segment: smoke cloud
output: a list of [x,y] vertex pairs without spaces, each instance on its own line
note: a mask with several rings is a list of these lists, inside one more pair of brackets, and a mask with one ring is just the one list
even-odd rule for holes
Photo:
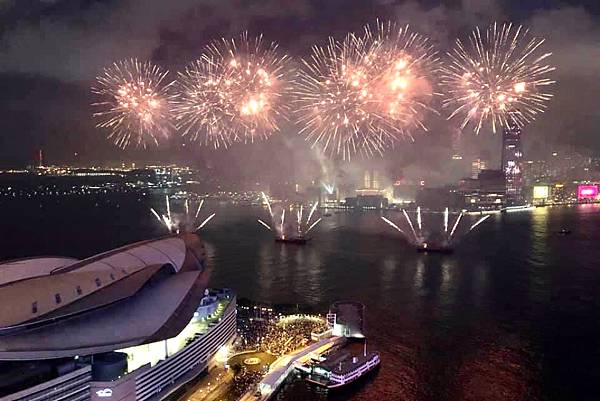
[[[536,9],[510,2],[495,0],[466,0],[433,4],[426,2],[383,0],[266,0],[262,1],[216,0],[107,0],[49,1],[21,0],[0,2],[1,39],[0,44],[0,76],[9,97],[0,101],[4,119],[17,115],[27,122],[24,135],[13,135],[20,127],[16,123],[0,137],[0,156],[4,164],[26,164],[25,156],[35,152],[32,148],[53,142],[52,134],[68,145],[54,147],[56,161],[67,160],[66,153],[80,152],[82,158],[98,155],[107,158],[139,157],[139,152],[117,153],[107,144],[102,147],[93,146],[86,155],[87,142],[100,143],[102,134],[88,122],[89,86],[100,69],[115,60],[130,57],[152,60],[172,70],[180,69],[195,58],[207,43],[221,36],[235,36],[247,29],[251,34],[264,33],[266,39],[280,41],[281,47],[297,58],[309,55],[311,44],[324,42],[329,35],[339,37],[348,31],[359,31],[365,23],[391,18],[431,37],[442,54],[450,49],[456,37],[465,38],[475,26],[484,27],[493,22],[513,21],[529,27],[532,34],[547,38],[546,47],[553,52],[552,63],[556,65],[554,96],[546,113],[526,128],[526,157],[538,157],[555,148],[568,147],[600,151],[600,137],[597,133],[600,119],[596,106],[600,83],[596,76],[600,68],[600,20],[583,6],[562,5],[552,8]],[[452,182],[467,172],[469,160],[488,153],[493,162],[498,156],[499,136],[483,131],[479,137],[459,130],[455,121],[445,121],[446,111],[430,118],[428,133],[416,133],[414,142],[401,143],[385,154],[382,160],[345,163],[331,162],[298,136],[291,125],[269,142],[214,152],[192,146],[160,149],[147,156],[210,164],[218,172],[235,180],[252,180],[266,175],[274,181],[292,176],[297,180],[313,180],[315,176],[356,176],[356,171],[376,163],[392,182],[398,177],[429,180],[434,183]],[[265,172],[264,155],[269,154],[269,171]],[[464,162],[453,160],[453,154],[461,154]],[[63,84],[68,92],[60,91]]]

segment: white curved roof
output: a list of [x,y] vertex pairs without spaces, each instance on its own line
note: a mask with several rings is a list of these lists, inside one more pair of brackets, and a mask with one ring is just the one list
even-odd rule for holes
[[62,257],[40,257],[36,258],[32,258],[9,261],[4,263],[0,263],[0,286],[7,283],[28,278],[46,275],[55,269],[67,266],[77,262],[77,259]]
[[140,344],[161,328],[187,296],[201,272],[195,271],[174,275],[149,289],[141,290],[136,296],[129,299],[125,305],[118,303],[92,311],[90,315],[79,315],[68,320],[68,328],[61,324],[48,325],[0,338],[0,354],[2,360],[45,359],[104,352]]
[[[2,281],[0,285],[0,327],[8,327],[18,325],[36,319],[80,300],[150,266],[171,265],[176,271],[180,270],[185,260],[186,248],[184,240],[179,237],[168,237],[161,239],[142,242],[120,248],[79,261],[63,258],[28,259],[24,265],[17,261],[0,266],[0,274]],[[2,274],[5,270],[11,273],[6,277]]]

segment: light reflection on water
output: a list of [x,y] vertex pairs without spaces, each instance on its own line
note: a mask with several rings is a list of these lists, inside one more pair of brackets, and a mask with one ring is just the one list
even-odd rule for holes
[[[539,208],[533,211],[494,216],[461,241],[453,255],[419,255],[381,221],[377,212],[333,214],[314,230],[314,240],[304,247],[278,244],[255,220],[265,212],[255,208],[205,205],[218,214],[203,233],[212,267],[211,285],[231,287],[242,297],[277,303],[306,303],[324,311],[336,299],[356,299],[366,304],[368,344],[382,353],[382,368],[375,377],[339,396],[317,392],[301,380],[292,381],[276,398],[280,400],[544,400],[600,400],[595,382],[600,375],[600,303],[598,293],[600,286],[600,207],[595,205],[567,208]],[[118,209],[108,202],[104,207],[62,204],[28,207],[30,214],[19,213],[25,205],[1,205],[0,216],[4,224],[0,231],[1,257],[15,257],[48,254],[82,257],[133,241],[163,234],[148,211],[149,203],[122,203]],[[572,235],[562,236],[556,234],[562,228],[572,229]],[[44,238],[33,244],[30,238]],[[64,215],[65,208],[74,212]]]
[[[561,324],[552,310],[563,300],[551,296],[573,280],[579,291],[590,292],[592,288],[582,289],[578,276],[591,267],[571,255],[591,235],[600,240],[598,209],[538,209],[534,211],[495,216],[461,241],[453,255],[419,255],[380,221],[376,212],[358,214],[346,213],[326,218],[310,244],[304,247],[275,245],[268,235],[255,235],[249,240],[257,243],[261,250],[260,281],[268,279],[269,285],[259,285],[257,292],[240,282],[241,291],[251,297],[278,302],[304,302],[323,308],[336,299],[358,299],[367,305],[367,325],[370,344],[382,352],[383,367],[376,377],[342,395],[324,395],[299,379],[292,380],[278,396],[278,400],[349,399],[361,400],[384,399],[431,400],[560,400],[562,395],[576,391],[572,385],[582,381],[582,374],[589,378],[593,373],[573,367],[577,374],[562,367],[550,356],[556,348],[571,349],[547,329]],[[591,232],[562,237],[555,234],[564,224],[574,227],[580,219],[594,219],[597,225],[585,225]],[[218,254],[214,260],[218,282],[234,282],[228,261]],[[585,334],[588,344],[597,346],[597,340],[589,334],[600,330],[598,323],[590,321]],[[589,304],[582,311],[599,317],[598,308]],[[564,275],[568,269],[570,278],[564,281],[556,281],[557,271]],[[559,373],[563,377],[561,385],[547,379]],[[600,272],[593,268],[594,280],[600,283]],[[579,352],[577,358],[590,358],[586,352]],[[209,230],[206,237],[220,234]],[[266,263],[273,265],[268,269],[261,266]],[[281,270],[288,271],[287,275],[276,273]],[[264,270],[272,272],[267,279]],[[561,263],[570,258],[569,265]]]

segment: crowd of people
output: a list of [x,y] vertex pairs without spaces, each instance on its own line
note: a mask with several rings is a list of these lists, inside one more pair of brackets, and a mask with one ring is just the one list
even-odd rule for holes
[[237,352],[249,350],[256,350],[261,349],[260,345],[262,338],[264,338],[272,325],[276,324],[280,317],[270,308],[256,306],[254,307],[238,308],[238,321],[237,323],[239,339],[234,346],[234,351]]
[[231,389],[231,395],[236,398],[241,396],[254,387],[262,378],[263,374],[260,372],[251,371],[244,369],[241,372],[235,375]]
[[292,318],[283,318],[273,325],[268,326],[266,333],[261,339],[259,346],[261,350],[265,351],[277,356],[284,355],[307,345],[311,340],[311,333],[320,333],[327,330],[327,324],[324,319],[308,316],[299,316]]
[[[238,307],[238,339],[234,345],[233,353],[252,350],[267,352],[275,356],[285,355],[309,344],[311,340],[311,333],[322,333],[328,329],[328,324],[323,317],[312,315],[283,315],[268,307],[251,305]],[[262,378],[266,371],[253,371],[242,364],[234,366],[234,380],[231,391],[235,397],[240,396],[253,389]]]
[[253,309],[247,316],[238,316],[238,328],[239,340],[236,344],[235,351],[254,350],[260,350],[278,356],[286,354],[299,348],[307,345],[311,340],[311,333],[321,333],[327,330],[327,322],[322,317],[310,315],[301,315],[283,316],[275,314],[272,310],[264,310],[259,317]]

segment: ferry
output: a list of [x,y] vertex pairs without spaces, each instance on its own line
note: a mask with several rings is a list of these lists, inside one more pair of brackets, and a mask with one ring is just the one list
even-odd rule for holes
[[329,389],[334,389],[341,388],[357,381],[380,366],[380,356],[378,352],[366,352],[360,355],[354,356],[343,350],[328,355],[326,359],[318,362],[314,360],[312,364],[302,366],[301,370],[307,373],[306,381]]

